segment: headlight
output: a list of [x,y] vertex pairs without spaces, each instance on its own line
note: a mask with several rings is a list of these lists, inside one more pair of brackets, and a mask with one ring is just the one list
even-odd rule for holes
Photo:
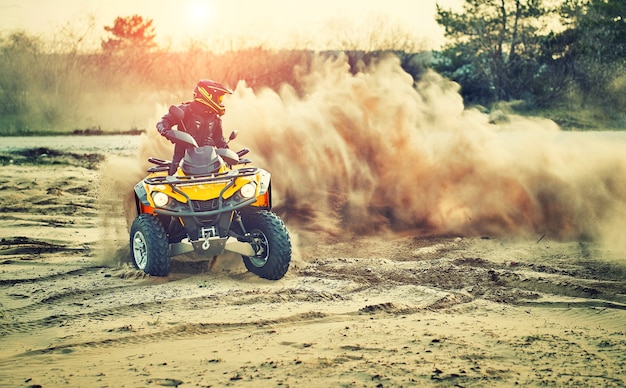
[[169,196],[162,192],[156,192],[152,194],[152,197],[154,202],[157,207],[163,207],[167,205],[169,201]]
[[256,185],[253,183],[247,183],[240,189],[240,193],[242,197],[247,199],[252,198],[256,195]]

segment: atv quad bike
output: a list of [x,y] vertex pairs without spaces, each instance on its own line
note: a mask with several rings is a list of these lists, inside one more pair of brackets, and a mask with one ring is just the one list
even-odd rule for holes
[[[238,152],[227,149],[218,149],[212,146],[198,146],[194,138],[186,132],[173,130],[171,136],[172,142],[182,142],[194,147],[187,150],[174,176],[168,176],[168,170],[171,162],[156,158],[147,159],[155,165],[148,169],[149,175],[134,186],[137,215],[132,224],[130,231],[130,250],[132,263],[136,268],[154,276],[168,276],[170,269],[170,257],[195,251],[201,257],[213,258],[226,252],[233,252],[241,255],[246,269],[260,277],[272,280],[281,279],[287,271],[291,260],[291,244],[288,232],[282,220],[271,209],[272,201],[271,194],[270,173],[264,169],[246,166],[252,161],[241,158],[250,150],[244,149]],[[175,116],[183,114],[173,106],[169,111]],[[237,135],[233,131],[230,141]]]

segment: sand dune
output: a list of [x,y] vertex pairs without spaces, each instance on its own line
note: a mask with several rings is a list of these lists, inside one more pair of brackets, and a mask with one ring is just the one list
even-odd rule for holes
[[[430,235],[415,231],[362,236],[322,235],[289,223],[296,255],[286,278],[273,283],[247,273],[239,257],[222,257],[209,272],[207,262],[176,259],[168,278],[148,277],[125,264],[128,244],[103,230],[98,164],[85,164],[65,155],[56,155],[59,164],[27,162],[3,165],[0,180],[0,387],[268,386],[368,386],[390,387],[409,386],[571,386],[618,387],[626,385],[626,270],[623,254],[588,241],[556,241],[546,238],[467,237],[454,235]],[[124,229],[123,214],[105,225]]]

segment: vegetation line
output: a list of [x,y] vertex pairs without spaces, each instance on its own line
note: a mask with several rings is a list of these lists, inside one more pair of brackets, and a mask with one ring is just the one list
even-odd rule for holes
[[440,51],[432,52],[421,48],[416,39],[407,33],[374,25],[359,40],[370,42],[371,47],[356,50],[354,41],[338,38],[335,46],[324,52],[298,48],[280,50],[257,47],[236,47],[217,53],[197,42],[176,52],[158,47],[152,21],[137,15],[116,18],[113,25],[103,27],[108,36],[98,51],[82,49],[83,36],[68,34],[65,42],[50,42],[22,31],[0,33],[0,136],[63,134],[87,135],[110,134],[139,134],[146,130],[146,118],[154,118],[156,105],[187,100],[189,89],[198,79],[211,77],[234,87],[243,80],[249,87],[279,89],[287,83],[298,93],[303,93],[301,74],[312,66],[317,57],[345,56],[351,72],[362,72],[363,66],[389,55],[397,55],[404,70],[418,82],[427,69],[431,69],[458,83],[466,106],[478,106],[489,111],[507,111],[550,118],[562,127],[574,129],[626,129],[626,2],[619,0],[512,1],[467,0],[459,12],[437,6],[436,21],[444,28],[446,43]]

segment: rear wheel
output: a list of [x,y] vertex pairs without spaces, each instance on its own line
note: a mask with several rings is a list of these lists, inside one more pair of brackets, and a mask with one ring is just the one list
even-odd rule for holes
[[135,268],[139,269],[152,276],[168,276],[170,264],[168,239],[164,228],[160,221],[155,217],[149,214],[140,214],[133,222],[130,231],[130,246],[131,260]]
[[287,271],[291,260],[291,244],[289,235],[283,222],[276,214],[263,210],[246,215],[243,222],[247,232],[251,234],[253,238],[253,245],[256,252],[255,256],[243,256],[243,260],[244,264],[248,270],[262,278],[273,280],[281,279]]

